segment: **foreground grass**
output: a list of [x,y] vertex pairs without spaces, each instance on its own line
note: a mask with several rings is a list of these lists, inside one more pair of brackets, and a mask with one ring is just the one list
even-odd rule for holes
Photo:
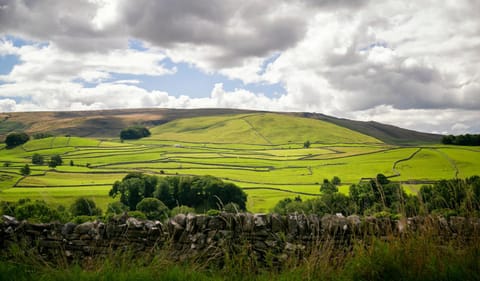
[[174,263],[166,251],[153,255],[121,255],[113,253],[110,257],[83,261],[79,263],[68,264],[60,258],[56,261],[45,261],[35,257],[17,253],[12,260],[0,259],[0,280],[116,280],[228,280],[232,281],[243,280],[394,280],[480,280],[480,245],[477,237],[468,242],[444,242],[433,233],[400,238],[394,238],[388,241],[372,238],[362,241],[355,242],[351,248],[334,247],[326,244],[304,256],[291,256],[281,265],[274,265],[256,260],[247,252],[241,252],[234,256],[227,256],[221,266],[213,265],[208,262],[195,260]]

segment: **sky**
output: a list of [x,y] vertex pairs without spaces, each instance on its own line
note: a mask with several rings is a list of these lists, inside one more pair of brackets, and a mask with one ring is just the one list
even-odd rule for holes
[[0,112],[80,110],[131,108],[234,108],[278,111],[316,112],[349,119],[380,122],[420,131],[451,134],[480,133],[480,4],[478,0],[419,0],[413,1],[391,0],[273,0],[267,1],[245,0],[75,0],[0,0]]

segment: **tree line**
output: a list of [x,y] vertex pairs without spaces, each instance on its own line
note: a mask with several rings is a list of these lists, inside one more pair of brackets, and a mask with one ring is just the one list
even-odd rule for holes
[[137,209],[139,202],[146,198],[155,198],[162,202],[168,209],[172,209],[177,206],[187,206],[200,211],[206,211],[210,209],[221,209],[227,204],[231,203],[237,205],[239,210],[245,210],[247,197],[243,190],[234,184],[223,182],[222,180],[212,176],[174,176],[160,177],[138,173],[130,173],[124,177],[121,181],[116,181],[109,193],[112,198],[120,196],[120,202],[133,211]]
[[318,198],[304,201],[299,197],[293,199],[289,198],[282,200],[274,207],[273,212],[284,214],[296,212],[319,215],[341,213],[345,215],[355,214],[360,215],[388,216],[395,217],[433,214],[447,216],[455,215],[468,216],[480,216],[480,176],[474,176],[464,179],[443,180],[431,185],[423,185],[417,194],[407,194],[400,184],[391,182],[382,174],[378,174],[377,177],[367,182],[351,185],[348,194],[340,193],[332,181],[325,180],[321,187],[322,195]]
[[442,137],[442,143],[445,144],[455,145],[474,146],[480,146],[480,134],[466,134],[464,135],[447,135]]

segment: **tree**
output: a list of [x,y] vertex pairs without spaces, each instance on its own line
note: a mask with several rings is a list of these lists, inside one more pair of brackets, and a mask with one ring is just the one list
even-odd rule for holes
[[53,135],[49,133],[45,133],[39,132],[41,133],[37,133],[33,134],[33,138],[36,139],[41,139],[51,137],[53,137]]
[[97,208],[95,202],[92,200],[87,198],[81,197],[77,199],[76,199],[74,203],[70,206],[70,211],[73,216],[94,216],[101,215],[102,212],[101,209]]
[[338,176],[334,176],[331,181],[332,184],[336,186],[339,186],[341,184],[341,180]]
[[41,155],[37,153],[36,153],[32,155],[32,164],[39,165],[43,165],[44,163],[44,157]]
[[74,166],[74,161],[72,160],[70,160],[69,164],[71,165],[69,166]]
[[37,200],[33,201],[26,199],[19,200],[14,209],[14,216],[19,220],[29,220],[33,222],[44,222],[42,223],[50,222],[61,219],[61,216],[57,210],[51,208],[43,201]]
[[330,182],[329,181],[328,179],[324,179],[323,183],[320,188],[320,192],[325,194],[329,194],[338,192],[338,190],[337,186]]
[[145,214],[148,219],[164,219],[168,217],[168,208],[164,203],[159,200],[155,198],[144,198],[137,204],[136,209],[141,212]]
[[128,206],[131,211],[135,211],[137,205],[144,197],[143,192],[145,188],[144,181],[140,178],[125,178],[121,181],[116,181],[113,186],[109,193],[110,196],[114,198],[120,193],[120,202]]
[[134,127],[129,127],[125,129],[122,130],[120,134],[120,139],[122,140],[135,139],[139,139],[145,137],[147,137],[151,135],[150,131],[145,127],[137,126],[132,126]]
[[29,136],[25,133],[23,132],[19,133],[15,132],[7,135],[5,142],[7,147],[10,148],[26,143],[29,139]]
[[306,148],[310,148],[311,144],[309,140],[307,140],[306,142],[305,140],[303,147]]
[[24,176],[26,176],[30,175],[31,171],[29,166],[30,165],[26,164],[20,169],[20,173]]
[[128,211],[128,206],[125,205],[121,202],[117,201],[115,202],[109,203],[107,207],[107,215],[117,215],[122,214],[127,211]]
[[58,166],[62,165],[63,161],[60,155],[53,155],[53,157],[52,155],[48,164],[49,167],[54,168],[57,166]]

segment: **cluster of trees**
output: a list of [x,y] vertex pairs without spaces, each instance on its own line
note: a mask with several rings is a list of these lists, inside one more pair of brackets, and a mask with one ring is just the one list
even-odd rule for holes
[[[163,205],[168,209],[172,209],[178,206],[186,206],[201,211],[205,211],[211,209],[222,209],[229,203],[237,205],[238,210],[245,210],[247,196],[241,188],[231,183],[226,183],[219,179],[211,176],[177,176],[159,177],[137,173],[131,173],[126,176],[120,181],[115,182],[109,193],[111,197],[120,197],[120,201],[132,211],[138,210],[140,202],[145,199],[150,198],[159,200]],[[154,204],[151,199],[148,204]]]
[[325,180],[321,187],[322,195],[317,199],[302,201],[300,197],[293,199],[284,199],[277,204],[273,211],[282,214],[295,212],[314,213],[319,215],[341,213],[345,215],[357,214],[362,215],[391,216],[397,216],[401,215],[410,216],[432,214],[439,214],[447,216],[454,215],[460,215],[467,216],[480,214],[480,177],[476,176],[465,179],[444,180],[434,184],[422,186],[417,196],[407,194],[399,184],[390,182],[384,175],[379,174],[376,178],[364,183],[351,185],[348,195],[339,193],[332,181]]
[[[63,164],[63,160],[61,156],[59,155],[52,155],[47,163],[49,167],[54,168],[57,166],[61,166]],[[45,157],[37,153],[34,153],[32,156],[32,164],[37,165],[43,165],[45,162]],[[71,162],[71,165],[73,165],[73,162]]]
[[8,134],[5,140],[5,143],[8,148],[12,148],[16,146],[21,145],[27,142],[30,138],[26,133],[22,132],[16,132]]
[[459,145],[472,146],[480,146],[480,134],[466,134],[464,135],[456,135],[458,136],[452,135],[448,135],[443,137],[442,139],[442,143],[445,144]]
[[120,138],[121,140],[138,139],[145,137],[147,137],[151,135],[150,131],[145,127],[139,126],[132,126],[134,127],[129,127],[125,129],[122,130],[120,134]]
[[36,133],[31,136],[35,139],[42,139],[51,137],[55,136],[53,134],[42,132],[38,132],[40,133]]
[[83,221],[102,215],[102,211],[98,208],[93,200],[81,197],[74,201],[67,210],[66,206],[61,205],[54,207],[41,200],[21,199],[14,203],[1,201],[0,204],[0,214],[9,215],[15,217],[19,220],[28,220],[32,222],[43,222],[41,223],[56,221],[66,222],[72,220],[77,221]]

